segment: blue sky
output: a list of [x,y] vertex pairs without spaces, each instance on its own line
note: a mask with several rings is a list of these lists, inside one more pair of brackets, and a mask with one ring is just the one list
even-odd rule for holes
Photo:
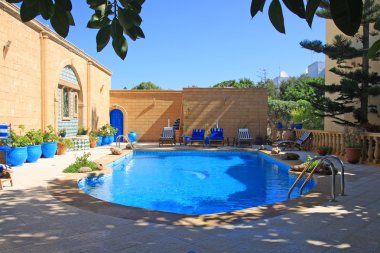
[[300,47],[299,42],[305,39],[325,41],[325,23],[323,19],[315,18],[312,30],[305,22],[283,8],[285,12],[286,35],[278,33],[271,25],[266,10],[263,14],[259,13],[253,20],[250,16],[250,0],[237,1],[215,0],[204,1],[196,0],[190,1],[158,0],[145,2],[141,15],[143,20],[142,28],[147,38],[134,41],[128,40],[129,44],[128,55],[124,61],[117,57],[113,50],[111,43],[100,53],[96,53],[96,45],[95,38],[97,30],[86,29],[87,22],[92,14],[85,1],[73,1],[73,14],[77,25],[71,28],[67,39],[103,64],[113,72],[112,81],[112,89],[121,89],[125,86],[129,89],[143,81],[151,81],[165,89],[179,89],[192,85],[207,87],[222,81],[247,77],[257,82],[265,69],[268,78],[275,78],[282,69],[292,76],[297,76],[303,73],[308,65],[317,60],[324,61],[323,55],[315,54]]

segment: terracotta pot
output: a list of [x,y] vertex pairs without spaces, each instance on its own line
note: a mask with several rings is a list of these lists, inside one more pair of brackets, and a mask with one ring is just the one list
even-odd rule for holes
[[66,153],[67,149],[67,147],[65,147],[65,145],[58,143],[57,148],[57,155],[62,155]]
[[175,130],[175,132],[176,142],[179,143],[179,138],[182,137],[183,133],[183,130]]
[[96,139],[90,142],[90,148],[93,148],[97,147],[97,141],[99,140]]
[[361,148],[345,148],[345,157],[348,162],[354,164],[359,162],[360,161],[361,153]]

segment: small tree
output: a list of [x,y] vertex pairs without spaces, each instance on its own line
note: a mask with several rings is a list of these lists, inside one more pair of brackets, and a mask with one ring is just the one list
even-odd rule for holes
[[157,85],[151,82],[141,82],[140,84],[132,88],[132,90],[162,90],[160,89],[162,88]]
[[[368,53],[370,38],[377,35],[377,32],[370,33],[369,26],[380,17],[380,5],[376,4],[374,0],[364,0],[363,14],[361,20],[362,32],[355,35],[355,39],[362,46],[358,47],[354,47],[350,38],[342,35],[336,35],[332,44],[323,45],[321,41],[304,41],[300,43],[302,47],[318,53],[324,53],[331,59],[337,61],[337,66],[329,70],[342,78],[339,84],[335,84],[327,85],[315,83],[312,85],[324,93],[336,94],[337,98],[333,100],[326,96],[322,101],[318,97],[310,102],[318,109],[323,112],[325,116],[333,118],[334,123],[352,125],[360,125],[368,123],[369,96],[376,96],[380,95],[380,78],[376,72],[370,72]],[[320,17],[330,18],[329,5],[328,1],[323,1],[326,7],[317,13]],[[339,116],[348,113],[352,113],[356,121],[352,122],[348,120],[340,118]],[[360,103],[358,107],[354,106],[356,102]]]

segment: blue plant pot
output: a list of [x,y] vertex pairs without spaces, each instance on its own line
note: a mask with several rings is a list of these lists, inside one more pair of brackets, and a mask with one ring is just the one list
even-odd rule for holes
[[104,145],[108,145],[109,141],[109,136],[103,136],[102,141],[102,147]]
[[96,137],[98,138],[97,145],[97,146],[101,146],[102,145],[102,141],[103,137],[101,136]]
[[26,160],[28,155],[27,151],[27,147],[12,147],[10,151],[7,156],[7,162],[9,163],[13,166],[21,166]]
[[205,144],[208,145],[210,144],[210,137],[205,137]]
[[57,142],[46,142],[42,144],[42,153],[43,157],[48,158],[53,158],[57,150]]
[[35,145],[31,146],[28,146],[27,149],[27,157],[26,161],[30,163],[34,163],[35,162],[41,157],[42,153],[42,149],[41,145]]
[[114,142],[115,140],[115,139],[114,135],[110,135],[112,136],[109,136],[110,144]]
[[283,127],[283,125],[280,121],[277,125],[278,129],[282,129]]
[[137,140],[138,135],[133,131],[131,131],[128,135],[129,140],[133,143],[134,142]]
[[303,125],[304,124],[295,124],[295,128],[298,129],[302,129]]

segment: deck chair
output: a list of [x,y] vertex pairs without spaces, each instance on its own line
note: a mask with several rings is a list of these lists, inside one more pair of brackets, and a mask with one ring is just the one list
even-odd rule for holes
[[221,144],[221,146],[224,146],[224,139],[223,128],[211,128],[210,131],[210,135],[209,144],[210,146],[217,145]]
[[205,136],[205,130],[203,129],[193,129],[192,134],[190,141],[190,145],[194,144],[192,143],[195,142],[202,143],[203,147],[204,146]]
[[175,136],[175,132],[173,127],[164,127],[162,131],[162,134],[159,140],[159,147],[164,144],[170,144],[175,145],[176,143]]
[[0,152],[2,152],[4,157],[5,164],[0,164],[0,189],[3,189],[3,186],[2,181],[10,181],[11,186],[13,186],[13,184],[10,167],[7,162],[8,153],[11,151],[11,142],[12,142],[10,133],[11,131],[11,125],[4,124],[0,124],[0,141],[2,145],[0,147]]
[[285,149],[290,148],[292,149],[297,148],[300,150],[301,150],[302,146],[311,136],[311,132],[304,132],[301,137],[294,141],[288,140],[283,141],[279,141],[275,142],[279,147],[283,147],[283,150],[287,150]]
[[248,128],[239,128],[237,131],[237,144],[239,147],[244,143],[248,144],[250,146],[252,145],[253,139]]

